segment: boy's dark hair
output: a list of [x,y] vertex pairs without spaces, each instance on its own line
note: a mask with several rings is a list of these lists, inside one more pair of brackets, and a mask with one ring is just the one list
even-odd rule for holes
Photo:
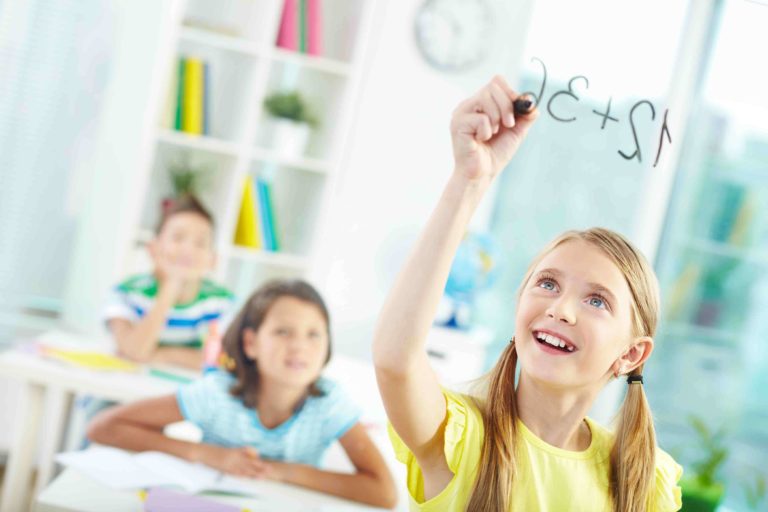
[[213,216],[195,196],[190,194],[185,194],[171,200],[170,206],[164,209],[159,222],[156,227],[155,233],[159,234],[167,221],[170,218],[174,215],[182,213],[194,213],[203,217],[210,225],[213,230],[214,224]]
[[[328,351],[325,362],[327,364],[331,356],[331,337],[329,312],[322,298],[316,289],[303,280],[292,280],[276,279],[265,283],[251,295],[229,326],[223,338],[222,347],[230,359],[234,361],[234,367],[227,370],[238,379],[230,390],[231,395],[242,399],[246,407],[255,408],[260,377],[256,361],[251,359],[245,354],[243,346],[243,332],[247,327],[257,332],[272,305],[281,297],[292,297],[311,304],[317,307],[326,321],[328,342]],[[313,383],[309,390],[311,396],[322,396],[322,391]]]

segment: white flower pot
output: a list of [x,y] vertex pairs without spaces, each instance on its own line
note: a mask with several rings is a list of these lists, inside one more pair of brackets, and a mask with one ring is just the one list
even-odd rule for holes
[[268,142],[271,149],[281,156],[290,157],[302,157],[305,155],[309,139],[311,128],[307,123],[302,123],[283,118],[277,118],[273,117],[269,118],[268,133]]

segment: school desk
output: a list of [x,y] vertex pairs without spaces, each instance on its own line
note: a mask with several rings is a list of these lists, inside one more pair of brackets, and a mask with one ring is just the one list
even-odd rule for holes
[[[7,463],[0,506],[0,512],[14,512],[24,509],[22,504],[28,503],[32,472],[36,454],[39,462],[36,483],[35,494],[49,482],[54,468],[54,456],[61,446],[63,430],[69,416],[71,405],[76,394],[90,395],[107,400],[123,402],[174,393],[180,382],[140,372],[108,372],[85,369],[41,357],[25,345],[16,348],[0,353],[0,377],[17,380],[22,383],[21,408],[12,420],[13,436]],[[72,340],[72,335],[62,331],[46,333],[42,338],[48,343],[54,343],[58,340]],[[45,416],[45,422],[42,448],[37,446],[42,421]],[[47,402],[50,406],[46,408],[47,415],[43,416],[43,409]]]
[[[46,359],[23,348],[0,353],[0,378],[11,378],[22,382],[24,396],[21,401],[22,408],[13,419],[14,436],[6,468],[0,512],[16,512],[29,502],[29,492],[34,460],[38,457],[38,472],[34,494],[38,495],[50,481],[55,465],[54,456],[62,448],[62,431],[68,417],[73,398],[77,394],[89,395],[108,400],[123,402],[174,393],[180,385],[179,381],[145,373],[104,372],[85,369]],[[368,426],[370,434],[387,461],[401,494],[400,503],[404,504],[407,491],[400,484],[405,482],[405,467],[394,460],[385,430],[386,415],[379,396],[372,365],[368,362],[335,354],[323,373],[341,384],[363,411],[362,421]],[[74,336],[63,331],[45,333],[39,339],[42,343],[55,345],[58,341],[71,342]],[[343,464],[348,462],[337,443],[332,446],[326,459],[338,459],[340,466],[332,469],[343,469]],[[46,404],[47,422],[43,427],[45,442],[41,448],[36,446],[43,416],[43,409]]]
[[[111,512],[143,512],[142,501],[137,492],[112,489],[73,469],[67,468],[39,495],[33,507],[33,512],[103,512],[107,509]],[[205,498],[235,505],[253,512],[271,511],[280,512],[380,512],[385,509],[372,507],[294,486],[268,481],[256,481],[254,487],[258,493],[257,497],[205,495]]]

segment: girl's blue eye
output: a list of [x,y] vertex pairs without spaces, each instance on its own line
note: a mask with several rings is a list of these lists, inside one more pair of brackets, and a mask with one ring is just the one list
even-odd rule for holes
[[543,288],[550,291],[554,290],[555,286],[554,282],[550,280],[544,280],[539,283],[539,287]]
[[594,296],[590,298],[589,304],[593,306],[602,309],[607,307],[605,306],[607,306],[605,302],[602,298],[597,296]]

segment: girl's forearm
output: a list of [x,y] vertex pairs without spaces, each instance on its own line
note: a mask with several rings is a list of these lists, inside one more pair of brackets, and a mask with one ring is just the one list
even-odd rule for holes
[[161,451],[193,462],[202,461],[202,453],[205,445],[169,438],[160,431],[153,430],[133,423],[125,422],[109,421],[111,422],[95,422],[89,427],[88,437],[91,441],[132,451]]
[[374,363],[377,368],[390,372],[407,373],[413,360],[424,351],[425,342],[447,280],[452,261],[472,216],[489,183],[470,181],[454,173],[447,184],[437,205],[408,258],[388,296],[380,314],[374,338],[373,349]]
[[379,507],[390,508],[394,507],[397,501],[397,493],[389,475],[378,475],[360,472],[353,474],[332,472],[318,469],[307,465],[274,461],[267,463],[274,467],[275,477],[280,481],[307,488],[339,497]]

